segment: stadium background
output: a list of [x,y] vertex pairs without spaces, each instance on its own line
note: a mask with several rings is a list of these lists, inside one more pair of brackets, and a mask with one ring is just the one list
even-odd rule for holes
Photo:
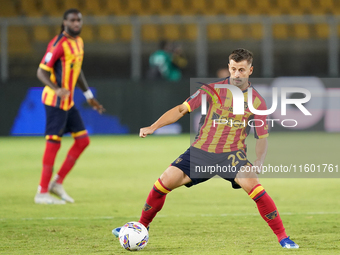
[[[127,254],[110,232],[113,228],[138,219],[147,194],[160,173],[189,146],[189,135],[167,136],[151,136],[146,139],[138,139],[136,133],[140,127],[152,123],[164,111],[185,99],[189,93],[190,78],[203,77],[216,77],[216,70],[226,65],[226,58],[230,51],[238,47],[248,48],[255,53],[255,79],[270,79],[274,77],[322,76],[325,88],[338,89],[338,47],[340,1],[334,0],[78,0],[0,0],[0,124],[0,208],[0,254]],[[41,117],[34,117],[41,107],[39,91],[43,87],[36,77],[36,70],[50,39],[59,31],[63,12],[70,7],[79,8],[84,16],[83,36],[85,43],[84,71],[99,100],[108,109],[99,123],[97,114],[88,107],[82,94],[78,93],[76,100],[88,128],[94,133],[126,129],[134,135],[91,135],[91,144],[77,164],[65,184],[67,190],[76,200],[75,205],[57,206],[36,206],[33,201],[40,173],[44,144],[43,137],[9,137],[14,127],[34,130],[43,128]],[[287,254],[258,214],[257,208],[243,191],[233,190],[223,179],[216,179],[189,189],[183,187],[170,194],[164,207],[152,224],[149,243],[142,254]],[[340,211],[338,199],[339,179],[325,173],[324,178],[317,178],[310,172],[289,178],[266,178],[266,174],[260,176],[261,182],[277,204],[287,232],[301,247],[298,251],[289,253],[302,255],[339,254],[339,217]],[[302,165],[308,167],[327,164],[339,165],[338,144],[340,133],[325,133],[325,115],[316,124],[302,132],[273,132],[270,136],[266,163],[273,166]],[[145,79],[149,54],[157,48],[159,39],[169,39],[181,42],[189,62],[180,82],[151,82]],[[56,170],[62,163],[73,141],[72,137],[64,137],[56,162]],[[255,161],[255,139],[248,137],[249,161]],[[323,99],[324,108],[333,100],[340,102],[339,96]],[[181,119],[183,131],[187,132],[190,117]],[[337,109],[332,119],[340,120]],[[17,125],[15,120],[19,115],[22,122]]]
[[[340,1],[334,0],[173,0],[166,1],[142,0],[52,0],[2,0],[0,11],[1,37],[1,81],[0,88],[1,120],[0,135],[19,134],[40,134],[44,131],[31,132],[41,124],[38,120],[40,103],[38,88],[42,86],[35,76],[37,67],[45,51],[47,43],[60,30],[61,18],[64,11],[69,8],[78,8],[84,16],[84,26],[81,34],[85,43],[85,56],[83,68],[90,85],[96,88],[97,97],[107,109],[107,113],[99,119],[93,114],[89,113],[85,101],[79,97],[80,107],[86,123],[96,125],[89,127],[91,133],[136,133],[140,127],[151,123],[163,112],[173,106],[182,102],[189,94],[189,78],[194,77],[216,77],[216,70],[227,65],[227,57],[231,50],[241,46],[250,50],[255,54],[253,77],[262,78],[289,76],[314,76],[326,78],[335,78],[339,76],[338,53],[339,49],[338,38],[340,31]],[[187,68],[183,70],[183,78],[180,82],[149,81],[145,78],[149,55],[156,50],[160,39],[166,39],[181,43],[189,63]],[[325,130],[324,118],[307,130]],[[184,132],[189,132],[189,119],[180,121]],[[327,87],[337,88],[336,80],[323,84]],[[336,123],[332,131],[339,131],[339,124]],[[337,104],[331,106],[339,111]]]

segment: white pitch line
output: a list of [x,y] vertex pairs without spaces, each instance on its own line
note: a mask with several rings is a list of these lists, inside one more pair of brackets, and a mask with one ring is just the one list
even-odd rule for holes
[[[111,220],[117,218],[128,218],[132,219],[135,218],[139,218],[139,216],[127,216],[121,217],[107,216],[104,216],[100,217],[55,217],[33,218],[0,218],[0,221],[17,220],[27,221],[40,220]],[[157,216],[158,218],[177,217],[228,217],[232,216],[237,217],[252,216],[259,216],[259,213],[238,213],[232,214],[194,214],[188,215],[190,214],[183,215],[179,214],[175,215],[162,215],[162,214]],[[336,215],[340,214],[340,212],[307,212],[299,213],[285,212],[281,212],[280,215]]]

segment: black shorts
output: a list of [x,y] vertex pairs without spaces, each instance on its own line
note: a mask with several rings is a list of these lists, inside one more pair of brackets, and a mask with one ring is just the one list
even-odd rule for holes
[[242,166],[247,165],[251,165],[251,163],[247,160],[245,152],[241,150],[231,152],[219,153],[213,153],[207,152],[197,148],[191,146],[188,150],[178,157],[171,165],[176,167],[182,170],[185,174],[189,176],[192,182],[189,183],[184,186],[190,187],[197,184],[204,182],[217,175],[226,180],[231,181],[232,187],[236,189],[241,188],[234,180],[238,172]]
[[73,106],[70,110],[66,111],[59,108],[45,105],[46,121],[45,136],[50,135],[58,135],[56,136],[61,137],[66,133],[70,132],[75,133],[86,130],[83,122],[78,110]]

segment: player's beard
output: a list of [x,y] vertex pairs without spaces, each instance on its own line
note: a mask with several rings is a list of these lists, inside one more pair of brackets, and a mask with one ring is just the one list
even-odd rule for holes
[[72,37],[76,37],[77,36],[81,33],[81,28],[77,31],[71,30],[73,29],[68,28],[67,30],[68,34],[72,36]]

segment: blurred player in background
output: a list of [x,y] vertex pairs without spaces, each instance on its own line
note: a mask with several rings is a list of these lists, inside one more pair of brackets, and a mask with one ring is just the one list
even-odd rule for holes
[[149,60],[149,64],[150,66],[147,73],[147,78],[152,80],[161,79],[172,81],[177,81],[181,79],[182,75],[182,69],[187,65],[187,61],[183,54],[183,50],[181,45],[168,41],[162,40],[159,45],[159,49],[150,55]]
[[[78,35],[80,34],[83,22],[81,13],[76,9],[69,9],[64,13],[61,33],[52,39],[42,60],[37,71],[37,77],[42,83],[46,85],[42,94],[42,101],[45,107],[46,113],[46,127],[45,131],[46,145],[43,157],[43,164],[41,178],[37,193],[34,199],[35,203],[40,204],[65,204],[65,201],[73,203],[74,199],[69,196],[64,190],[62,185],[65,178],[72,168],[80,155],[89,144],[90,140],[80,115],[74,104],[73,97],[76,84],[81,88],[88,103],[96,110],[101,113],[105,110],[93,96],[82,71],[83,52],[83,41]],[[71,133],[74,139],[74,143],[68,152],[67,156],[55,178],[50,182],[52,176],[54,163],[57,153],[60,147],[62,135],[69,132]],[[61,200],[50,195],[51,192],[61,198]]]
[[[213,175],[207,176],[207,173],[194,173],[197,167],[222,166],[228,167],[232,166],[234,170],[219,175],[224,179],[230,181],[233,188],[241,188],[246,191],[250,198],[255,201],[261,216],[268,224],[277,237],[279,242],[283,248],[300,248],[287,235],[276,206],[274,202],[259,182],[257,174],[261,169],[264,162],[267,151],[268,126],[266,122],[266,116],[253,114],[248,107],[248,88],[253,88],[252,104],[256,110],[266,110],[267,108],[264,100],[248,81],[249,76],[253,73],[253,55],[250,51],[243,49],[238,49],[233,51],[229,57],[229,68],[230,76],[217,82],[205,85],[183,103],[166,112],[153,125],[140,129],[140,137],[144,138],[163,126],[168,125],[175,122],[185,115],[201,106],[201,95],[214,93],[219,97],[219,103],[213,103],[212,98],[208,97],[209,107],[206,114],[202,116],[203,120],[195,140],[189,149],[177,158],[165,171],[155,183],[148,196],[139,221],[147,228],[158,212],[162,209],[167,194],[174,189],[183,185],[190,187],[210,179]],[[248,121],[253,119],[262,121],[262,126],[255,124],[255,138],[257,138],[255,149],[257,157],[253,165],[247,160],[245,140],[249,132]],[[230,84],[236,86],[243,91],[245,109],[244,114],[234,115],[232,106],[233,96],[227,88],[215,88],[215,84]],[[228,122],[215,125],[215,119],[228,120]],[[112,230],[115,236],[119,235],[120,227]]]
[[183,46],[182,45],[178,43],[174,43],[173,54],[172,62],[175,67],[175,69],[176,67],[181,74],[181,78],[182,76],[182,70],[188,65],[188,61],[183,50]]

